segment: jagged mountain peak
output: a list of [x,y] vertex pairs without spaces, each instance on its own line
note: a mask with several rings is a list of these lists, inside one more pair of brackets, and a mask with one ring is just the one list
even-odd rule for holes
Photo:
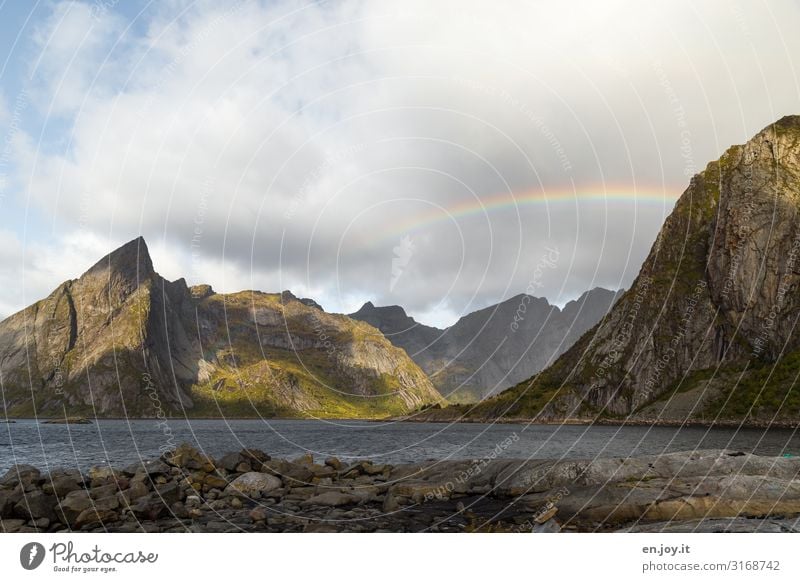
[[572,302],[564,313],[546,299],[521,293],[501,302],[464,315],[450,327],[442,330],[417,323],[399,306],[376,307],[369,301],[350,316],[375,326],[395,345],[404,349],[430,376],[439,390],[454,401],[474,401],[512,385],[536,372],[568,347],[606,313],[617,296],[615,292],[597,288],[587,292],[579,299],[583,304]]
[[371,301],[367,301],[359,310],[349,316],[358,320],[364,321],[388,334],[393,333],[393,334],[400,333],[416,328],[440,332],[441,330],[417,322],[413,317],[409,316],[403,307],[398,305],[382,306],[375,306]]
[[566,315],[577,315],[581,310],[598,308],[607,310],[616,300],[620,296],[625,292],[621,289],[615,291],[600,287],[595,287],[584,292],[577,298],[566,303],[560,311]]
[[189,288],[183,278],[170,283],[155,273],[145,240],[139,237],[108,254],[78,279],[63,283],[56,292],[0,324],[0,375],[3,379],[5,412],[14,416],[80,415],[117,416],[200,415],[349,417],[377,418],[412,412],[418,407],[439,402],[441,398],[421,369],[403,352],[378,333],[369,333],[369,327],[344,316],[325,313],[316,302],[286,293],[245,292],[218,295],[207,284]]
[[313,299],[309,298],[299,297],[295,295],[292,291],[288,290],[284,290],[280,295],[282,302],[296,301],[301,303],[305,305],[319,310],[324,311],[323,307]]
[[145,280],[156,274],[146,241],[143,237],[139,236],[116,249],[95,263],[83,276],[90,276],[105,273],[116,273],[132,281],[140,281]]
[[787,115],[778,120],[773,124],[762,130],[762,133],[772,128],[791,130],[792,129],[800,131],[800,115]]
[[407,318],[407,314],[402,306],[397,305],[381,306],[377,306],[371,301],[366,301],[356,313],[367,313],[377,311],[381,312],[385,314],[400,315]]

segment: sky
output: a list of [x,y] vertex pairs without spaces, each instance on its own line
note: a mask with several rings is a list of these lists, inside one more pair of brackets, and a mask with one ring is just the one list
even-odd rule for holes
[[211,284],[219,293],[253,289],[312,297],[332,312],[353,312],[365,302],[403,305],[418,321],[443,327],[470,312],[526,291],[560,305],[593,287],[625,288],[633,281],[663,222],[693,174],[776,119],[800,112],[800,3],[787,1],[560,2],[411,0],[314,2],[64,1],[0,0],[0,318],[43,298],[64,280],[75,278],[113,248],[143,234],[157,269],[165,278]]

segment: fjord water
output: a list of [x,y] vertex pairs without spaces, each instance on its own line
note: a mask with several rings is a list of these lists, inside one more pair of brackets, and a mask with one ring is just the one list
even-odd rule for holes
[[0,425],[0,473],[16,463],[27,463],[43,469],[62,467],[86,468],[104,464],[123,467],[141,458],[155,458],[168,446],[188,442],[212,455],[248,448],[257,448],[277,457],[291,457],[310,452],[316,457],[336,456],[343,460],[364,459],[395,464],[430,460],[482,458],[573,458],[622,457],[698,449],[725,448],[765,455],[800,455],[800,438],[794,430],[784,429],[675,428],[671,427],[480,424],[445,424],[433,423],[293,420],[171,420],[166,426],[154,420],[100,420],[88,425],[52,425],[26,419]]

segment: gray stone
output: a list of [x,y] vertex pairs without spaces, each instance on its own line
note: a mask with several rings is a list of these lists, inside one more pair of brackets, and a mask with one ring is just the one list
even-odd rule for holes
[[281,480],[274,476],[266,473],[255,472],[252,472],[241,475],[229,484],[225,491],[229,493],[239,493],[251,497],[255,494],[260,494],[272,491],[281,487]]
[[189,517],[189,513],[186,507],[182,502],[178,501],[171,505],[170,510],[173,516],[179,519],[186,519]]
[[169,475],[171,467],[165,463],[160,459],[152,459],[150,460],[144,460],[130,465],[123,470],[123,473],[130,476],[141,475],[153,476],[162,475]]
[[146,496],[150,491],[148,486],[143,481],[132,481],[129,488],[118,493],[117,496],[121,505],[126,506],[130,505],[140,498]]
[[135,504],[131,506],[130,510],[138,519],[147,520],[155,520],[166,513],[169,508],[162,500],[156,497],[154,493],[151,493],[137,500]]
[[177,483],[172,481],[156,488],[155,492],[158,497],[163,500],[163,503],[167,505],[171,505],[183,499],[183,495],[182,491]]
[[302,504],[306,506],[316,505],[334,507],[358,504],[361,500],[360,496],[334,491],[330,491],[311,497]]

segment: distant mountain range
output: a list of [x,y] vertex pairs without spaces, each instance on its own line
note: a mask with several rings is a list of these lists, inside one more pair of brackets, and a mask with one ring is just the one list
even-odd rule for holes
[[410,358],[367,324],[322,311],[314,301],[296,298],[290,293],[266,294],[254,290],[222,296],[206,285],[189,288],[183,279],[169,283],[155,272],[144,239],[138,238],[109,254],[78,279],[64,282],[50,296],[0,323],[0,373],[5,413],[11,416],[95,415],[108,417],[213,416],[359,417],[374,418],[411,412],[422,406],[439,403],[441,397],[421,370]]
[[541,370],[566,350],[609,311],[619,293],[596,287],[560,309],[543,298],[519,295],[490,307],[468,314],[446,329],[440,329],[419,324],[399,306],[375,307],[370,301],[349,317],[368,323],[379,330],[396,346],[404,349],[409,355],[429,376],[435,387],[452,402],[475,402],[514,385]]
[[422,418],[452,419],[522,418],[553,421],[606,419],[640,422],[722,421],[761,424],[779,422],[797,424],[800,413],[800,329],[800,117],[790,115],[767,127],[745,144],[733,146],[693,178],[661,230],[635,282],[603,320],[542,373],[474,407],[451,407],[430,413]]
[[[257,416],[373,418],[414,414],[418,420],[497,419],[651,421],[679,422],[720,420],[749,423],[796,422],[800,411],[800,183],[800,117],[792,115],[769,126],[744,145],[735,146],[693,178],[661,230],[633,286],[623,294],[595,288],[561,309],[525,294],[467,315],[445,331],[418,324],[399,307],[376,307],[369,302],[351,316],[328,314],[311,299],[299,299],[288,292],[270,294],[254,291],[223,295],[204,285],[189,288],[182,279],[169,283],[155,272],[144,240],[139,237],[108,255],[79,278],[63,283],[48,297],[0,323],[0,379],[6,415],[15,416],[97,415],[102,416]],[[440,392],[455,401],[484,400],[476,404],[446,406]]]

